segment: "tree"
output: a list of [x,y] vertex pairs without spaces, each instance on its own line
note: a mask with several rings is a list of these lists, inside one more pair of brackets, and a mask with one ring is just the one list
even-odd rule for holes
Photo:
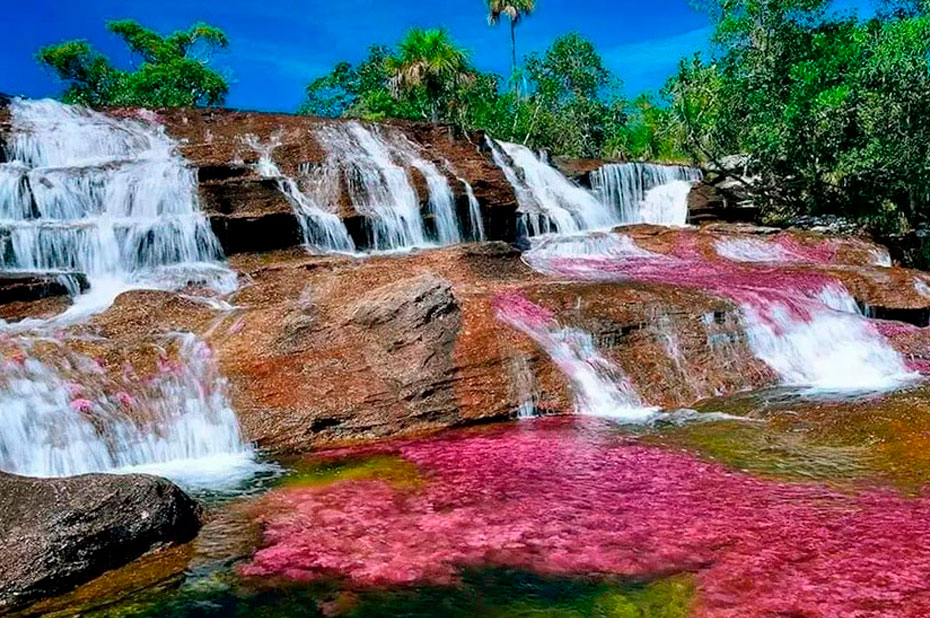
[[521,21],[524,16],[528,16],[535,11],[535,0],[486,0],[488,11],[488,23],[493,26],[499,23],[502,15],[507,15],[510,25],[512,60],[512,69],[511,76],[515,94],[518,94],[517,67],[517,60],[515,34],[516,25]]
[[214,51],[228,47],[228,39],[221,29],[202,23],[164,37],[132,20],[107,21],[107,29],[124,40],[128,47],[143,60],[136,71],[127,71],[114,67],[108,58],[93,48],[86,40],[76,40],[45,46],[35,57],[69,85],[61,97],[66,102],[95,106],[128,106],[161,107],[213,105],[223,104],[229,88],[227,79],[209,67],[209,56]]
[[574,156],[600,156],[608,129],[622,120],[623,106],[619,94],[619,82],[604,65],[593,44],[576,32],[559,37],[543,56],[532,54],[527,58],[526,69],[531,89],[526,106],[530,108],[529,119],[522,141],[538,148],[545,148],[557,153]]
[[710,4],[718,49],[709,63],[698,59],[683,64],[665,91],[695,153],[714,162],[732,153],[747,153],[754,181],[749,188],[769,219],[776,222],[800,215],[835,214],[857,219],[890,234],[930,225],[930,109],[930,16],[924,3],[907,1],[891,4],[871,19],[829,14],[824,0],[721,0]]
[[390,86],[395,97],[424,101],[429,110],[429,116],[433,122],[438,122],[440,108],[445,98],[461,84],[473,78],[465,52],[457,47],[444,29],[422,29],[416,28],[409,31],[399,44],[399,55],[386,58],[386,68],[390,78]]

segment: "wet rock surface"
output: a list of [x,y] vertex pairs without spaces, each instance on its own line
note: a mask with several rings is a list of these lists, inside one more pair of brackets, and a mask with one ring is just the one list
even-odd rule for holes
[[4,567],[0,571],[0,613],[10,612],[41,598],[64,592],[111,569],[121,566],[158,547],[190,541],[200,528],[200,507],[178,487],[165,480],[150,476],[89,475],[59,479],[36,479],[0,473],[0,559]]

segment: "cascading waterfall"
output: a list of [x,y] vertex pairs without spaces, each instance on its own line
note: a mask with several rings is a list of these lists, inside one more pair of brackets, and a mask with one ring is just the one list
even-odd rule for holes
[[486,237],[483,222],[480,204],[474,192],[472,185],[465,179],[458,177],[465,190],[469,205],[470,228],[472,232],[472,239],[476,241],[485,241]]
[[228,402],[225,380],[219,375],[208,346],[188,332],[172,336],[166,344],[174,349],[177,360],[160,360],[157,376],[141,379],[130,365],[122,368],[119,377],[112,377],[99,362],[59,346],[50,358],[38,359],[33,348],[54,343],[48,340],[20,340],[23,347],[2,364],[0,383],[0,469],[24,475],[47,477],[97,472],[148,472],[168,476],[191,487],[214,486],[236,481],[252,463],[253,451],[241,438],[236,417]]
[[121,119],[52,101],[13,100],[10,105],[13,132],[6,148],[8,163],[0,164],[0,270],[6,272],[85,273],[90,284],[90,293],[77,297],[70,310],[50,321],[30,320],[11,327],[0,344],[6,346],[0,366],[0,469],[25,475],[56,476],[103,471],[152,471],[195,488],[224,485],[251,473],[254,453],[240,435],[238,421],[227,400],[225,382],[217,371],[208,347],[191,334],[174,335],[166,345],[175,352],[152,379],[139,379],[130,366],[117,379],[98,362],[74,352],[48,331],[106,308],[118,294],[133,288],[177,289],[191,283],[209,285],[219,293],[234,291],[237,276],[220,262],[221,249],[198,205],[195,174],[178,154],[176,146],[160,126],[136,120]]
[[550,312],[517,294],[506,294],[498,297],[495,302],[498,318],[529,336],[550,356],[553,361],[570,380],[576,413],[610,418],[626,422],[643,422],[655,416],[659,408],[645,406],[632,384],[622,370],[599,353],[590,334],[580,330],[560,327]]
[[684,226],[687,218],[687,197],[693,183],[701,180],[702,175],[699,169],[683,166],[674,166],[645,163],[606,164],[591,174],[591,183],[595,194],[601,202],[613,208],[618,221],[623,224],[644,223],[673,226]]
[[514,189],[520,210],[523,214],[531,235],[550,233],[568,234],[588,230],[609,228],[620,222],[611,211],[592,194],[572,182],[523,145],[495,141],[488,137],[487,142],[494,160]]
[[275,180],[278,189],[287,199],[300,223],[305,245],[308,249],[324,252],[353,252],[356,248],[341,218],[337,215],[323,209],[313,198],[301,191],[296,181],[282,173],[273,158],[273,151],[279,145],[279,140],[274,137],[266,144],[262,144],[255,135],[245,136],[244,141],[260,155],[255,170],[263,177]]
[[[388,251],[432,244],[420,211],[420,201],[407,170],[412,167],[422,174],[427,183],[429,209],[435,223],[435,243],[444,245],[462,242],[462,233],[456,215],[453,195],[448,180],[433,163],[422,157],[416,146],[402,135],[389,129],[369,128],[357,122],[326,125],[315,132],[327,153],[323,175],[331,180],[328,184],[338,186],[340,178],[344,179],[350,201],[357,212],[365,217],[369,224],[370,244],[374,251]],[[322,199],[334,199],[331,194]]]
[[539,272],[577,279],[611,281],[624,280],[687,287],[713,293],[738,303],[742,310],[743,325],[751,351],[777,374],[782,384],[828,391],[884,390],[899,386],[913,378],[902,357],[859,311],[853,298],[844,287],[829,277],[810,273],[783,273],[761,272],[750,266],[727,261],[711,261],[691,253],[661,255],[639,248],[627,235],[609,235],[567,238],[552,237],[534,240],[534,249],[523,255],[526,262]]
[[456,215],[454,197],[447,178],[433,163],[421,157],[416,146],[402,134],[393,135],[390,142],[396,152],[407,165],[416,169],[423,175],[426,181],[429,197],[429,208],[435,223],[436,241],[441,245],[448,245],[462,242],[462,235]]
[[8,163],[0,164],[0,269],[8,272],[85,273],[90,281],[92,295],[100,296],[92,307],[98,310],[108,305],[117,292],[132,286],[159,287],[183,285],[191,281],[210,285],[221,291],[232,291],[236,277],[217,263],[223,254],[205,218],[199,211],[194,171],[177,155],[175,143],[159,127],[141,121],[114,118],[93,111],[48,100],[36,101],[14,99],[10,104],[13,131],[6,148]]

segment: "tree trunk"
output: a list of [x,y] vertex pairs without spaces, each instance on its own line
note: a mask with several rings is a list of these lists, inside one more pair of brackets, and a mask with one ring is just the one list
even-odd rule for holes
[[516,53],[515,30],[515,21],[511,18],[510,23],[512,50],[512,66],[511,79],[513,83],[514,93],[519,98],[519,85],[517,75],[517,58]]

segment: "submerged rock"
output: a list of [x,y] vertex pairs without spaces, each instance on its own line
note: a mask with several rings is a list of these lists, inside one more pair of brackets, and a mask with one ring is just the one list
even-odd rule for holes
[[155,477],[144,475],[91,475],[54,479],[38,479],[0,473],[0,564],[0,614],[20,608],[36,600],[64,592],[109,570],[123,565],[157,547],[191,540],[200,528],[201,510],[197,503],[171,482]]

